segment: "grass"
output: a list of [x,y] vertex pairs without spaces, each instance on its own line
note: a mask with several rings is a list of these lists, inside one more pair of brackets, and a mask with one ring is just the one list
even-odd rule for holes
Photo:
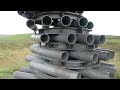
[[[29,63],[25,61],[25,59],[26,55],[31,54],[30,48],[34,42],[30,39],[30,38],[32,34],[20,34],[22,35],[9,36],[4,38],[0,38],[0,79],[13,79],[12,75],[13,73],[14,72],[18,70],[23,66],[27,66],[28,64]],[[106,36],[106,38],[107,38],[105,43],[101,45],[98,45],[101,47],[114,50],[116,51],[116,55],[114,59],[109,62],[112,63],[116,65],[117,71],[115,78],[120,79],[120,47],[119,49],[120,45],[120,41],[119,36],[115,37],[116,36]]]
[[0,79],[10,79],[14,78],[12,76],[13,72],[20,69],[20,67],[28,65],[28,64],[25,60],[26,55],[31,54],[30,47],[33,43],[31,39],[30,41],[30,38],[32,34],[22,34],[20,35],[10,36],[3,38],[0,39],[1,40],[0,43]]

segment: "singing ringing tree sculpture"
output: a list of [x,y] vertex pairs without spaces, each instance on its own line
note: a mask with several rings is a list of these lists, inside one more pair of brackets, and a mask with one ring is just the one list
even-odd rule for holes
[[[92,31],[92,30],[94,26],[93,22],[89,21],[88,20],[87,18],[83,16],[84,11],[77,11],[73,12],[67,11],[43,11],[45,12],[39,11],[18,11],[18,14],[28,19],[27,23],[26,24],[30,29],[34,31],[34,35],[31,36],[31,39],[37,43],[30,47],[32,48],[31,49],[32,55],[27,55],[25,59],[25,60],[29,62],[29,66],[27,67],[21,67],[20,70],[13,73],[13,77],[17,79],[110,79],[114,78],[114,77],[116,70],[114,65],[107,63],[106,62],[113,59],[115,55],[115,54],[114,50],[103,49],[98,47],[99,44],[103,44],[105,41],[105,36],[103,35],[93,35],[88,33]],[[42,25],[42,28],[38,29],[38,25]]]

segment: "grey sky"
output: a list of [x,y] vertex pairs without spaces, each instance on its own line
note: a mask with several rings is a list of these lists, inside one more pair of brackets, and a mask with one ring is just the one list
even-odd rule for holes
[[[94,23],[94,27],[92,32],[90,33],[92,34],[96,34],[111,35],[119,35],[120,37],[120,11],[85,11],[83,15],[84,16],[87,18],[88,18],[88,20],[93,22]],[[26,25],[27,18],[26,20],[25,18],[18,15],[16,11],[0,11],[0,34],[20,34],[29,33],[33,32],[33,31],[29,29]]]

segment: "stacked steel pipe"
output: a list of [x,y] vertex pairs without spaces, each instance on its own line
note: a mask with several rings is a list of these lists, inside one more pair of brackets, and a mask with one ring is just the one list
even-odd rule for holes
[[[26,59],[26,61],[30,62],[28,67],[23,67],[18,71],[14,72],[13,76],[17,79],[113,79],[116,71],[115,67],[113,64],[105,63],[108,61],[113,59],[115,55],[115,54],[114,50],[103,49],[98,48],[98,44],[103,44],[105,41],[105,36],[103,35],[93,35],[88,33],[92,31],[92,30],[94,26],[93,22],[89,21],[88,20],[87,18],[83,16],[83,11],[73,11],[75,12],[67,11],[43,11],[45,12],[39,11],[18,11],[18,14],[28,19],[27,24],[26,22],[27,27],[34,31],[35,34],[31,36],[32,40],[37,42],[37,44],[35,44],[31,47],[32,55],[27,55],[25,59]],[[43,27],[40,29],[38,29],[38,25],[40,25]]]

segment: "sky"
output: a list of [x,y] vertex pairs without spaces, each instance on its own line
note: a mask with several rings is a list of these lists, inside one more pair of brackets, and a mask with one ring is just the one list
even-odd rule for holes
[[[88,20],[93,22],[94,24],[94,28],[93,28],[91,33],[89,34],[104,35],[115,35],[120,36],[120,11],[84,11],[83,16],[87,18]],[[29,33],[33,33],[33,31],[26,26],[26,23],[27,19],[18,15],[17,11],[0,11],[0,34],[20,34]]]

